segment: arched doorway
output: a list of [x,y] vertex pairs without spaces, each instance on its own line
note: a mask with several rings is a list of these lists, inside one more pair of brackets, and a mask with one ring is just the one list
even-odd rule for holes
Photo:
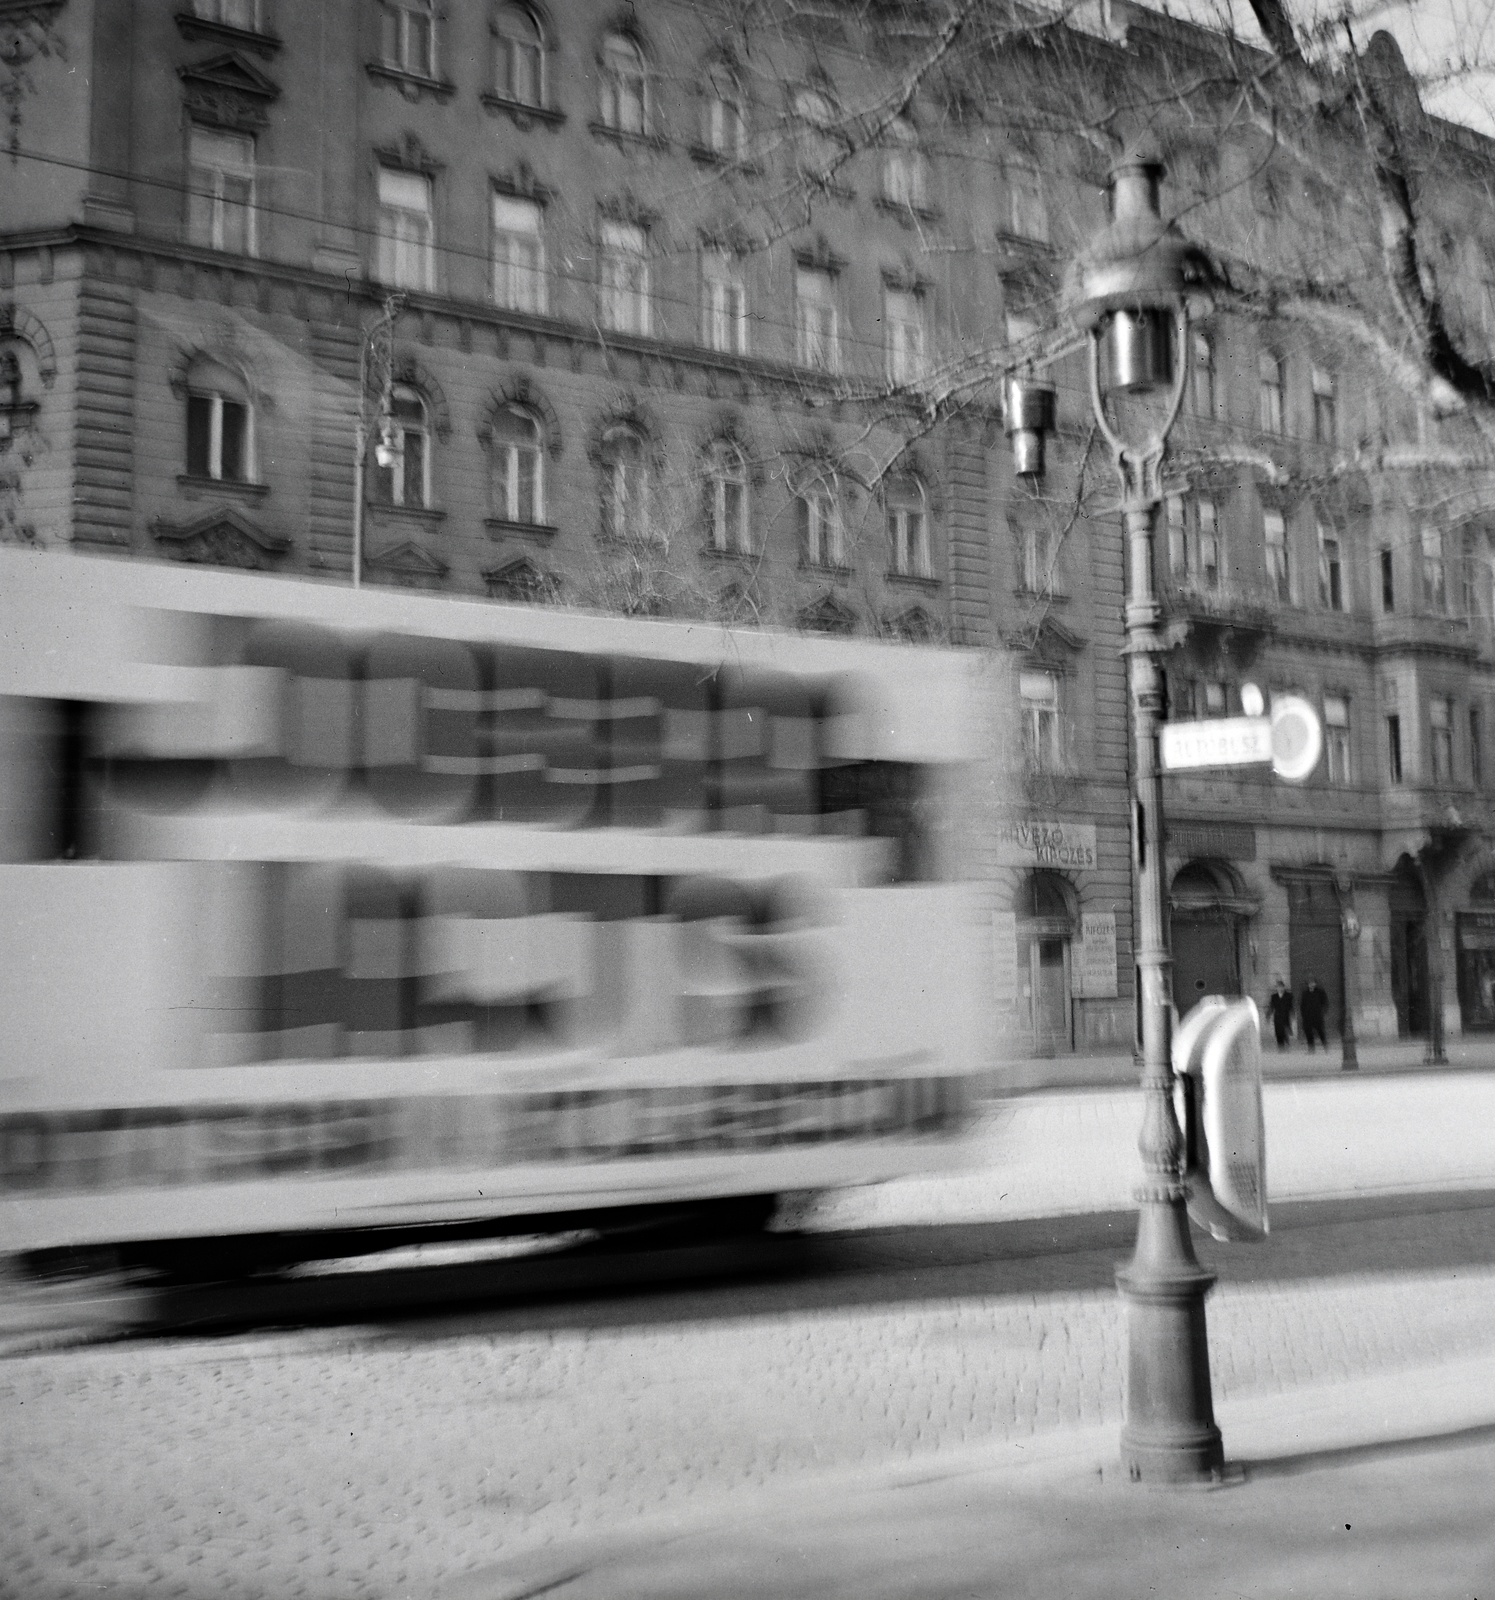
[[1388,891],[1389,937],[1392,993],[1398,1021],[1398,1031],[1401,1037],[1424,1035],[1428,1025],[1428,983],[1426,937],[1426,904],[1417,868],[1404,856],[1396,868]]
[[1039,870],[1028,875],[1020,885],[1015,906],[1020,964],[1026,954],[1026,979],[1033,1054],[1047,1057],[1073,1048],[1073,1009],[1071,999],[1071,943],[1077,924],[1077,899],[1074,889],[1060,874]]
[[1229,868],[1217,862],[1199,860],[1188,863],[1174,876],[1170,896],[1174,1004],[1181,1017],[1207,995],[1238,996],[1241,992],[1238,927],[1244,899]]
[[1344,988],[1344,946],[1340,902],[1332,877],[1325,875],[1288,881],[1290,986],[1298,1004],[1311,978],[1327,995],[1326,1028],[1329,1035],[1342,1035]]
[[1472,883],[1469,893],[1470,908],[1457,914],[1457,984],[1463,1031],[1495,1031],[1495,872],[1486,872]]

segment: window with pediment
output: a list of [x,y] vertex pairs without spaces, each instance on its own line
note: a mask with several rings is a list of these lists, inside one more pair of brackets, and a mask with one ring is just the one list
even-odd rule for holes
[[547,104],[547,55],[545,34],[539,19],[529,8],[518,4],[505,4],[497,9],[492,22],[493,93],[523,106],[539,108]]

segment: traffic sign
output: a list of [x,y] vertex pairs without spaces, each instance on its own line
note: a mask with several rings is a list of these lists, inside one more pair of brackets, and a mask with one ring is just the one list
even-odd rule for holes
[[1318,764],[1322,750],[1322,727],[1317,713],[1309,702],[1299,696],[1285,695],[1274,700],[1270,715],[1273,770],[1278,777],[1298,783],[1309,777]]
[[1238,717],[1166,723],[1162,728],[1161,745],[1162,762],[1165,770],[1258,764],[1265,765],[1273,762],[1272,719],[1265,717]]

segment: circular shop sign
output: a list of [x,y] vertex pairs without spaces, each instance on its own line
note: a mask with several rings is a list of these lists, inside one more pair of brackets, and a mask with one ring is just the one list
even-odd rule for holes
[[1298,696],[1288,695],[1274,701],[1271,712],[1272,771],[1280,778],[1293,782],[1305,781],[1317,767],[1322,751],[1322,729],[1317,713],[1309,702]]

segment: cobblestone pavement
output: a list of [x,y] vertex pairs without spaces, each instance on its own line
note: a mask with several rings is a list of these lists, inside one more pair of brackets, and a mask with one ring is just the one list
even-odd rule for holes
[[[946,1460],[988,1444],[1119,1420],[1122,1332],[1108,1248],[966,1269],[956,1293],[935,1273],[929,1295],[881,1293],[875,1271],[860,1291],[834,1297],[751,1285],[323,1332],[128,1344],[31,1356],[0,1364],[0,1412],[6,1419],[0,1491],[0,1594],[40,1600],[104,1591],[113,1596],[423,1597],[458,1574],[561,1539],[824,1472]],[[1278,1235],[1247,1281],[1223,1281],[1210,1300],[1211,1356],[1218,1402],[1495,1353],[1495,1257],[1488,1205],[1334,1221]],[[865,1243],[897,1272],[920,1230]]]

